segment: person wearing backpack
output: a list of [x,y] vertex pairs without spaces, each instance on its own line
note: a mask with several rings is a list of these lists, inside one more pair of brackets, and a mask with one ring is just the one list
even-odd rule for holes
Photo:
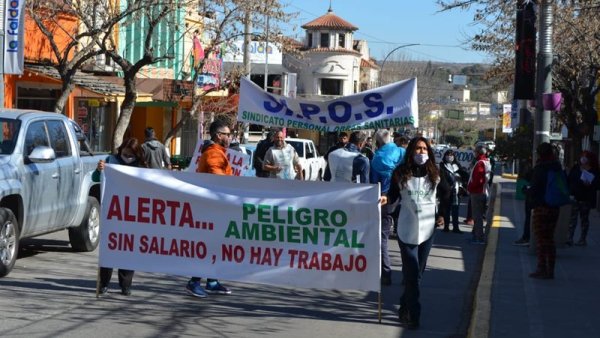
[[589,217],[590,209],[596,205],[596,193],[600,186],[600,173],[598,167],[598,161],[596,155],[589,151],[583,151],[579,159],[579,163],[573,166],[569,173],[568,180],[569,188],[574,200],[571,215],[567,245],[573,245],[573,239],[579,215],[581,222],[581,231],[579,239],[574,245],[583,246],[587,244],[586,239],[589,227]]
[[549,176],[554,174],[554,177],[564,173],[560,164],[554,154],[552,144],[545,142],[539,145],[536,150],[537,158],[536,164],[533,169],[531,185],[529,192],[531,199],[532,211],[533,217],[532,222],[532,226],[536,239],[536,245],[537,267],[535,271],[529,274],[529,277],[539,279],[554,279],[554,273],[556,250],[554,240],[554,233],[559,214],[560,206],[550,205],[546,198]]

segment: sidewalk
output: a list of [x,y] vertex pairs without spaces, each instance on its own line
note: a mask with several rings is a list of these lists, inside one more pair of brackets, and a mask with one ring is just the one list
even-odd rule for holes
[[514,199],[515,182],[503,180],[498,185],[498,200],[491,229],[482,270],[482,274],[478,284],[473,319],[469,333],[469,337],[600,337],[600,322],[597,315],[600,294],[597,290],[600,285],[600,251],[598,250],[600,241],[600,214],[593,209],[590,214],[590,229],[586,247],[575,247],[558,246],[554,280],[538,280],[527,277],[529,273],[535,270],[536,257],[528,247],[513,246],[513,242],[521,236],[524,219],[524,201]]

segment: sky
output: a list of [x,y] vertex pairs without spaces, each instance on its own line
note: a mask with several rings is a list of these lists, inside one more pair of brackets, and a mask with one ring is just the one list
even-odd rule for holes
[[[472,63],[490,63],[489,59],[485,54],[467,49],[465,42],[468,36],[474,34],[478,28],[472,24],[473,10],[468,11],[457,9],[447,12],[439,12],[439,8],[433,0],[331,0],[333,13],[359,28],[354,34],[355,39],[367,40],[371,55],[375,59],[381,60],[396,47],[406,44],[420,44],[401,48],[391,54],[389,59],[399,59],[441,62]],[[298,16],[289,24],[298,26],[295,31],[289,30],[299,39],[304,38],[304,30],[299,27],[328,12],[330,0],[287,0],[288,12],[297,12]]]

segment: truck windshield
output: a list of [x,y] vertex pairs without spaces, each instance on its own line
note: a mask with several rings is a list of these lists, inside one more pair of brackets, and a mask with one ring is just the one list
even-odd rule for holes
[[8,155],[13,153],[15,147],[16,139],[19,130],[20,124],[19,120],[0,118],[0,124],[2,128],[2,133],[0,136],[0,155]]
[[301,142],[291,141],[286,140],[286,144],[287,143],[294,147],[299,157],[304,157],[304,149],[303,144],[305,144]]

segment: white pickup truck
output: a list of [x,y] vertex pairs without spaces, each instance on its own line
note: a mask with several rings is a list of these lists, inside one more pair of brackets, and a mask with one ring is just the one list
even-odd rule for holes
[[304,180],[309,180],[313,181],[322,180],[326,165],[324,157],[319,154],[312,140],[295,138],[286,138],[285,142],[293,146],[298,154],[302,168]]
[[40,235],[68,228],[71,247],[76,251],[93,251],[97,247],[99,239],[99,214],[100,184],[92,181],[91,177],[99,159],[104,159],[106,155],[93,155],[89,150],[85,136],[78,125],[63,115],[59,114],[27,110],[0,109],[0,125],[2,132],[0,136],[0,277],[6,276],[12,269],[16,260],[21,239]]

